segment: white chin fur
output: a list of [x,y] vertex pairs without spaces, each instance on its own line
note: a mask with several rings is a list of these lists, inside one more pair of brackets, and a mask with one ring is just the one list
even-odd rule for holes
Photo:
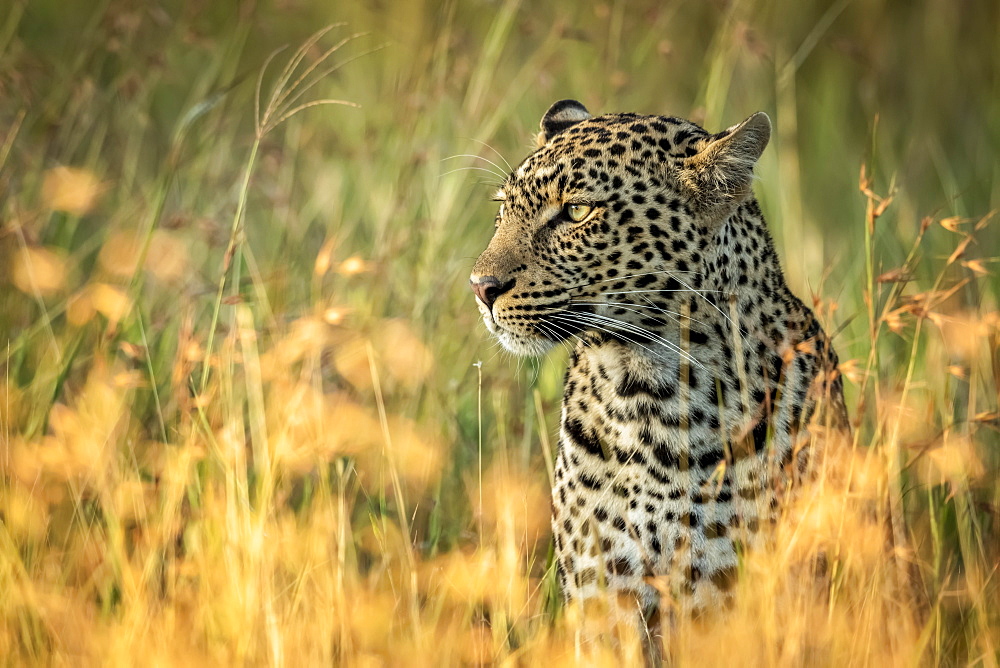
[[542,356],[555,345],[552,341],[539,337],[527,337],[509,332],[501,328],[489,317],[485,315],[483,319],[487,328],[498,340],[504,348],[511,353],[520,356]]

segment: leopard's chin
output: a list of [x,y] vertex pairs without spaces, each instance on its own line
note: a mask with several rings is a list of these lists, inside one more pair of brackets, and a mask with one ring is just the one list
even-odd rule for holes
[[503,348],[514,355],[526,357],[538,357],[543,356],[554,346],[556,342],[541,336],[527,336],[523,334],[512,332],[503,328],[488,317],[484,317],[484,322],[488,330],[500,343]]

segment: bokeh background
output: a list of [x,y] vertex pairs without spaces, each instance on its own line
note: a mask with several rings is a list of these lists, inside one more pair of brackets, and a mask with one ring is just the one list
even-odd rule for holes
[[[515,0],[245,1],[8,0],[0,8],[0,587],[0,654],[15,662],[117,663],[145,656],[171,661],[401,665],[548,661],[616,664],[637,656],[629,642],[582,642],[580,613],[560,605],[550,562],[548,488],[565,357],[513,360],[486,337],[467,286],[468,271],[492,232],[491,188],[529,152],[542,113],[556,99],[575,97],[595,113],[621,111],[684,116],[715,132],[764,109],[776,128],[755,185],[794,291],[816,307],[839,349],[856,433],[841,448],[820,495],[795,512],[773,555],[747,560],[740,601],[726,624],[679,624],[670,645],[676,662],[725,663],[734,642],[748,663],[997,663],[1000,644],[1000,537],[998,234],[992,213],[1000,203],[1000,3],[987,0],[793,2],[741,0],[529,3]],[[795,561],[821,550],[834,556],[830,584],[816,593],[796,579]]]

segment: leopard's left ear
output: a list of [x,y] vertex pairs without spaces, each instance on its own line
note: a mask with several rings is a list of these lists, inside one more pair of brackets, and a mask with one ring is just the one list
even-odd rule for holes
[[552,104],[542,119],[540,125],[541,131],[536,138],[536,148],[540,148],[555,136],[578,122],[591,118],[589,111],[579,102],[575,100],[562,100]]
[[711,207],[728,203],[740,203],[752,193],[753,168],[769,141],[771,133],[771,121],[764,112],[757,112],[741,123],[715,135],[709,136],[702,144],[698,153],[685,160],[680,173],[682,183],[689,188],[697,201],[703,205]]

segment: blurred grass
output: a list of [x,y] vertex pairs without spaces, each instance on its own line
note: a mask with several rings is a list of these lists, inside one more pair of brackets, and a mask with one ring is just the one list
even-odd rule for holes
[[[763,108],[777,129],[759,168],[758,192],[795,292],[814,299],[836,337],[858,429],[845,482],[833,474],[808,522],[776,556],[748,560],[741,601],[728,626],[678,629],[676,661],[723,662],[735,636],[747,662],[997,664],[1000,630],[996,566],[1000,558],[998,236],[989,214],[1000,205],[1000,8],[993,2],[646,2],[537,6],[512,0],[325,3],[298,1],[237,3],[15,0],[0,8],[0,424],[0,656],[18,662],[130,662],[135,656],[202,662],[446,664],[487,660],[613,661],[607,648],[576,643],[577,612],[559,612],[548,562],[547,458],[551,459],[563,361],[512,361],[484,336],[466,286],[468,269],[490,235],[489,171],[520,160],[548,103],[574,96],[596,112],[625,110],[686,116],[717,130]],[[308,107],[264,134],[255,125],[256,81],[265,104],[290,58],[322,26],[341,23],[303,53],[300,74],[346,37],[325,63],[338,66],[294,104],[332,98],[361,105]],[[780,579],[788,555],[818,544],[837,556],[830,595],[814,600]],[[901,583],[909,570],[919,574],[918,596]],[[894,549],[870,551],[888,531]]]

